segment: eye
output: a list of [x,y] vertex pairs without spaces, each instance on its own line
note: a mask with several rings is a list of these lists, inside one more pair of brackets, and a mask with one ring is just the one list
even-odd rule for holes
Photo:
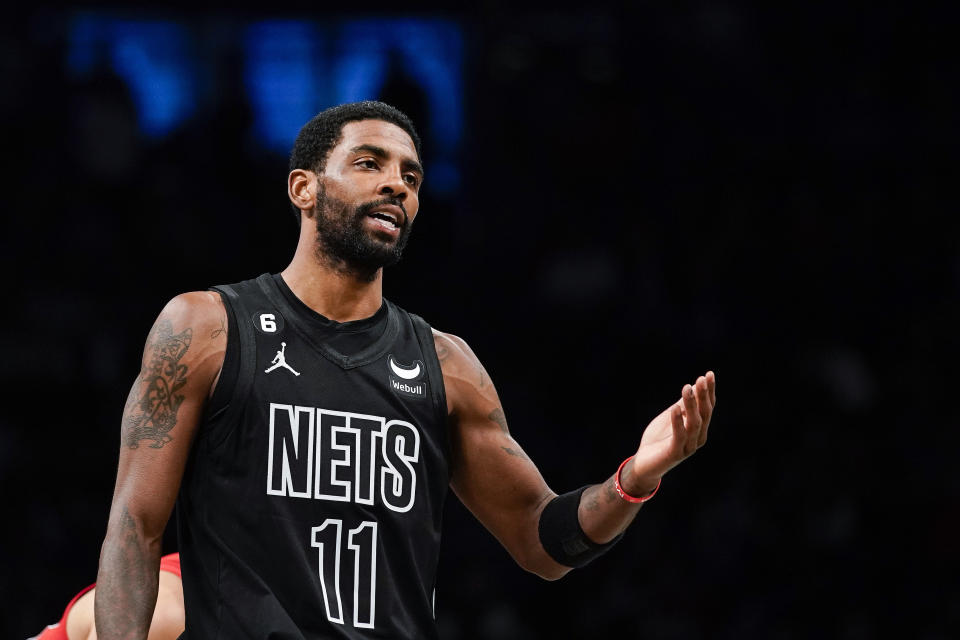
[[419,177],[415,174],[405,174],[404,179],[409,185],[414,186],[418,186],[419,182]]
[[362,159],[355,164],[362,167],[366,169],[377,169],[378,165],[376,161],[372,159]]

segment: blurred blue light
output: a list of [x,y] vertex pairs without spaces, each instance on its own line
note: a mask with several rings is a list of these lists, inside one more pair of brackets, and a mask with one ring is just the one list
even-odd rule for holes
[[449,194],[456,193],[460,187],[461,181],[460,171],[451,161],[443,160],[438,161],[431,161],[427,172],[428,177],[424,183],[427,188],[434,189],[443,194]]
[[95,67],[98,44],[109,40],[104,20],[95,16],[81,14],[74,17],[70,25],[67,49],[67,70],[74,76],[81,76],[91,72]]
[[429,112],[426,123],[420,123],[430,143],[426,160],[429,177],[425,184],[426,188],[444,194],[455,192],[461,179],[454,163],[463,134],[462,35],[458,25],[446,20],[400,19],[365,19],[344,23],[337,44],[337,67],[334,74],[335,83],[333,104],[377,98],[384,83],[390,56],[397,56],[406,72],[425,94]]
[[266,147],[282,153],[289,152],[298,131],[317,111],[317,89],[322,67],[320,55],[320,36],[309,23],[289,21],[266,21],[251,25],[246,29],[245,46],[245,82],[254,116],[255,134]]
[[335,99],[330,101],[330,105],[367,100],[376,99],[385,80],[386,66],[386,60],[382,51],[367,49],[362,51],[344,52],[342,50],[333,73]]
[[125,20],[86,14],[78,17],[71,25],[67,57],[68,69],[78,77],[97,71],[98,65],[109,64],[109,68],[125,80],[137,109],[141,131],[149,137],[160,137],[170,133],[194,112],[193,93],[193,75],[186,57],[186,39],[183,27],[173,22],[157,21]]
[[[253,136],[265,149],[287,154],[301,126],[320,110],[338,103],[379,98],[391,69],[398,69],[423,92],[428,112],[424,122],[418,122],[426,137],[427,190],[451,194],[460,184],[458,161],[464,129],[462,64],[463,40],[459,24],[442,19],[384,18],[318,23],[305,21],[267,20],[240,26],[244,58],[244,85],[253,115]],[[147,136],[166,136],[197,111],[197,69],[210,64],[190,53],[187,29],[176,21],[121,19],[106,13],[86,12],[75,14],[71,22],[67,56],[68,70],[77,78],[104,69],[111,70],[126,80],[137,108],[140,127]]]

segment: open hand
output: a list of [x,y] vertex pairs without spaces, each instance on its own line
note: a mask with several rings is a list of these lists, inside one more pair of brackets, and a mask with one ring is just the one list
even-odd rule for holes
[[709,424],[716,401],[716,377],[712,370],[698,378],[693,385],[684,385],[680,400],[669,407],[652,421],[643,432],[639,448],[628,465],[624,467],[621,479],[624,490],[630,495],[641,496],[651,492],[665,473],[691,455],[706,442]]

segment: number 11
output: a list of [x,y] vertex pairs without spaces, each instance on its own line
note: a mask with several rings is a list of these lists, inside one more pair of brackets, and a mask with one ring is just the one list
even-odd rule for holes
[[[353,626],[360,628],[373,628],[375,612],[377,529],[377,523],[372,521],[363,521],[360,525],[348,531],[347,547],[353,552],[354,560],[353,601]],[[318,548],[319,564],[319,573],[327,617],[332,622],[343,625],[344,619],[340,587],[341,534],[343,526],[342,520],[329,518],[319,526],[312,528],[312,546]],[[361,579],[369,582],[369,608],[361,621],[360,604]],[[363,572],[361,565],[369,569]],[[335,600],[331,598],[331,586]]]

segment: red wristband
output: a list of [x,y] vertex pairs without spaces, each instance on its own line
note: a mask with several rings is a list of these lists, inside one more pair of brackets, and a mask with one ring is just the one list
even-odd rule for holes
[[622,462],[617,471],[615,478],[615,487],[620,497],[629,502],[634,503],[642,503],[647,501],[653,497],[659,489],[662,478],[658,481],[657,486],[649,493],[645,496],[641,497],[635,497],[626,493],[622,487],[620,480],[622,470],[624,466],[633,456],[631,456]]

